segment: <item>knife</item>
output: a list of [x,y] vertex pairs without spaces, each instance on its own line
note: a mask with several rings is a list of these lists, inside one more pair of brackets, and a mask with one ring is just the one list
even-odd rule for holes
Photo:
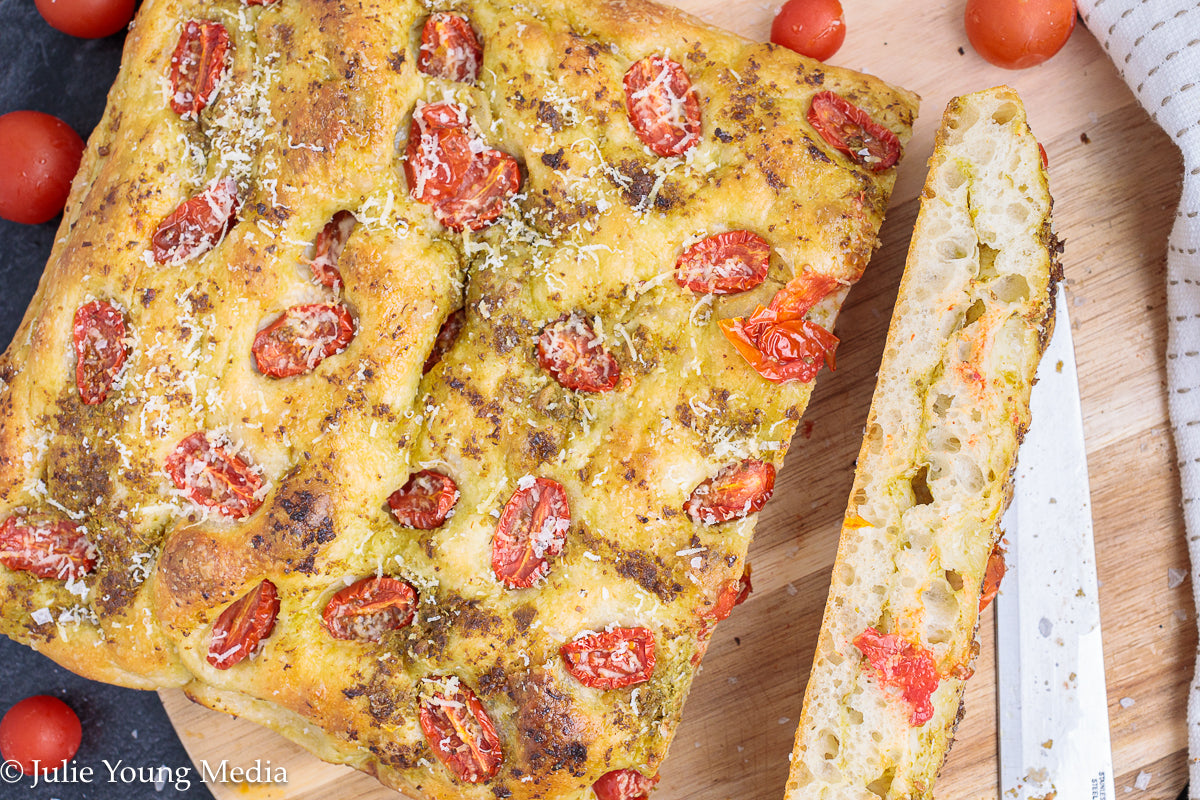
[[1065,290],[1060,282],[1057,290],[1055,331],[1039,365],[1031,399],[1031,426],[1019,450],[1013,500],[1001,523],[1007,537],[1009,571],[995,602],[1001,800],[1054,797],[1058,800],[1115,800],[1089,488],[1076,367]]

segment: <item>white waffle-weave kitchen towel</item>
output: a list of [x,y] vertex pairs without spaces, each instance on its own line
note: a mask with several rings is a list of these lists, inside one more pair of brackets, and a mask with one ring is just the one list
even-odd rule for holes
[[[1080,15],[1089,30],[1100,42],[1145,109],[1181,149],[1184,160],[1184,175],[1181,199],[1169,240],[1167,272],[1167,312],[1169,316],[1167,355],[1169,407],[1179,464],[1183,507],[1191,564],[1192,589],[1200,616],[1200,0],[1079,0]],[[1200,800],[1200,655],[1199,651],[1188,704],[1190,800]]]

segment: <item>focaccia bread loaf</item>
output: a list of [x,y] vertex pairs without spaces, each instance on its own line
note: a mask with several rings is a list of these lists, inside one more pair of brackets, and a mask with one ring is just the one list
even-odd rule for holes
[[[49,265],[17,337],[0,362],[0,592],[4,632],[86,676],[138,687],[181,686],[197,701],[267,724],[326,758],[372,772],[387,784],[424,797],[584,797],[601,778],[635,789],[652,784],[713,627],[738,598],[751,532],[832,340],[836,309],[871,257],[917,98],[878,80],[719,32],[677,11],[640,0],[422,3],[415,0],[281,0],[258,6],[231,0],[148,0],[140,9],[104,119],[93,134]],[[767,331],[791,344],[788,358],[763,343]]]
[[929,797],[959,720],[962,691],[978,649],[976,633],[986,566],[1000,535],[999,521],[1009,498],[1019,442],[1029,423],[1029,398],[1036,367],[1053,326],[1053,285],[1061,274],[1043,158],[1016,91],[1001,87],[952,99],[938,133],[861,448],[795,744],[786,793],[788,800],[864,800]]

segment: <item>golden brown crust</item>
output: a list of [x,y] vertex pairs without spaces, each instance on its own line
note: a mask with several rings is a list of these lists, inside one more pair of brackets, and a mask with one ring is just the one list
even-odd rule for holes
[[[419,30],[430,10],[417,3],[281,1],[268,7],[152,0],[139,14],[105,118],[94,134],[50,267],[0,374],[0,518],[28,510],[77,515],[102,555],[96,571],[75,588],[0,568],[5,630],[85,675],[135,685],[183,685],[200,702],[260,720],[329,758],[373,772],[388,784],[430,797],[575,797],[610,769],[633,768],[651,776],[664,756],[723,591],[742,574],[755,515],[717,525],[697,524],[682,511],[691,491],[726,465],[751,457],[780,466],[812,383],[774,385],[757,376],[719,331],[718,320],[746,315],[799,273],[812,270],[840,281],[812,316],[827,327],[874,248],[895,171],[869,172],[833,149],[804,119],[816,91],[836,90],[907,141],[917,98],[877,81],[712,30],[681,13],[646,2],[459,3],[484,43],[483,70],[474,85],[425,77],[415,67]],[[413,108],[447,98],[465,105],[486,142],[520,161],[524,187],[496,224],[476,233],[453,235],[408,194],[403,158]],[[342,209],[359,220],[337,264],[356,332],[349,346],[304,375],[271,380],[256,369],[250,342],[287,307],[332,299],[303,266],[318,232]],[[507,589],[492,575],[491,544],[501,507],[532,476],[562,483],[572,514],[565,547],[547,578],[528,589]],[[701,143],[685,158],[657,159],[638,141],[626,112],[621,76],[633,61],[666,50],[683,64],[702,102]],[[503,760],[494,779],[462,783],[438,760],[418,725],[418,700],[430,676],[455,676],[476,694],[499,731]],[[194,431],[209,431],[262,476],[261,508],[239,522],[200,507],[174,486],[164,466],[178,443]],[[741,228],[767,237],[774,250],[766,282],[742,294],[706,298],[679,287],[670,276],[682,247],[707,233]],[[558,649],[578,634],[614,626],[647,626],[657,638],[657,665],[649,682],[625,689],[587,689],[566,671]],[[76,308],[93,297],[116,303],[130,328],[130,355],[109,400],[81,408],[75,385],[70,322]],[[165,75],[183,20],[221,20],[236,54],[214,102],[194,121],[171,112]],[[320,621],[331,595],[357,579],[384,573],[409,581],[420,595],[413,625],[369,642],[335,640]],[[156,264],[149,251],[152,232],[180,203],[225,175],[236,179],[243,198],[236,225],[211,252],[180,264]],[[586,316],[622,371],[612,392],[590,394],[564,389],[538,363],[534,346],[544,325],[574,311]],[[265,579],[278,588],[281,610],[255,657],[220,671],[207,660],[217,616]],[[386,499],[418,469],[438,469],[454,477],[461,493],[451,519],[431,532],[402,527],[387,511]],[[467,322],[455,345],[426,376],[422,368],[444,319],[461,305]]]

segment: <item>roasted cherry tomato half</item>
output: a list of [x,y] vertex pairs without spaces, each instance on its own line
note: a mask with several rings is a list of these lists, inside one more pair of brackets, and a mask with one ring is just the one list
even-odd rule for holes
[[191,20],[185,23],[171,60],[170,86],[171,90],[170,107],[184,119],[196,119],[201,111],[209,105],[217,91],[228,65],[230,40],[227,29],[220,22]]
[[746,601],[752,591],[749,566],[748,564],[743,573],[737,581],[728,581],[723,587],[709,614],[711,618],[718,622],[727,618],[735,607]]
[[499,217],[508,201],[520,188],[520,172],[516,160],[511,156],[486,146],[472,130],[464,107],[454,103],[442,102],[422,106],[414,112],[404,164],[405,173],[411,196],[417,201],[431,206],[438,221],[452,230],[479,230],[491,224]]
[[207,657],[207,662],[218,669],[228,669],[255,653],[263,641],[271,635],[280,607],[280,603],[276,587],[270,580],[263,580],[260,584],[226,608],[214,623]]
[[832,365],[834,352],[839,340],[820,325],[804,319],[783,321],[759,320],[752,317],[749,321],[738,318],[719,321],[720,329],[745,359],[763,378],[778,383],[793,381],[807,382],[813,380],[821,367],[828,360]]
[[217,245],[234,225],[240,202],[237,184],[232,177],[216,180],[199,193],[185,201],[161,222],[152,237],[152,255],[158,264],[178,264],[200,257]]
[[460,14],[445,12],[436,12],[430,15],[423,28],[418,56],[418,70],[424,74],[453,81],[471,83],[477,79],[482,61],[482,47],[468,19]]
[[465,177],[469,166],[474,157],[469,119],[465,107],[455,103],[440,102],[419,106],[413,113],[404,162],[404,169],[410,193],[414,200],[429,205],[434,205],[454,196]]
[[46,22],[59,31],[75,37],[93,39],[106,37],[124,29],[133,17],[136,0],[35,0],[36,7]]
[[550,560],[561,554],[570,522],[570,511],[564,488],[554,480],[540,477],[535,479],[524,478],[502,511],[492,542],[492,568],[497,578],[508,588],[528,588],[550,571]]
[[465,176],[455,195],[433,206],[435,216],[441,224],[453,231],[460,231],[465,228],[480,230],[492,224],[499,218],[510,198],[518,192],[520,185],[520,172],[518,164],[512,156],[494,149],[487,149],[480,153],[471,161]]
[[568,672],[583,685],[598,689],[616,689],[648,681],[652,676],[655,664],[655,638],[652,631],[643,627],[617,628],[609,631],[577,638],[563,645],[559,650]]
[[967,0],[964,22],[968,40],[979,55],[992,64],[1006,69],[1021,69],[1039,65],[1054,55],[1065,45],[1075,27],[1076,11],[1074,0]]
[[773,491],[775,479],[775,467],[769,463],[752,458],[726,466],[694,489],[684,507],[685,511],[694,522],[710,525],[742,518],[761,509],[769,499]]
[[941,680],[933,656],[918,644],[910,642],[896,634],[882,634],[871,626],[853,639],[854,645],[859,649],[881,683],[899,690],[901,696],[911,709],[909,720],[911,726],[918,727],[932,719],[933,709],[930,698]]
[[804,318],[814,305],[839,286],[834,279],[815,273],[803,273],[795,278],[776,294],[767,307],[760,306],[747,318],[731,318],[718,322],[722,332],[751,366],[763,377],[773,382],[811,381],[827,359],[832,369],[838,338],[822,327]]
[[880,172],[893,166],[899,159],[902,149],[898,137],[889,129],[877,123],[864,111],[841,96],[825,90],[814,96],[807,115],[807,120],[831,146],[845,154],[853,161],[874,172]]
[[423,374],[432,370],[453,347],[466,323],[466,315],[465,308],[459,308],[449,314],[440,328],[431,351],[423,367]]
[[537,359],[540,366],[551,374],[559,384],[568,389],[587,392],[604,392],[612,390],[618,383],[620,376],[620,368],[616,360],[606,348],[582,314],[575,312],[548,324],[540,334],[537,344]]
[[682,252],[676,263],[675,279],[678,285],[699,293],[730,294],[746,291],[759,285],[767,277],[771,248],[764,238],[750,231],[736,230],[712,235],[692,245]]
[[423,530],[432,530],[442,526],[452,513],[460,495],[456,482],[447,475],[431,470],[423,470],[411,475],[403,486],[388,497],[387,503],[395,519],[403,526]]
[[259,473],[238,455],[229,453],[222,444],[213,443],[205,432],[197,431],[182,439],[167,457],[165,467],[174,484],[199,506],[213,509],[219,514],[236,519],[244,518],[258,509],[262,502],[260,494],[263,487],[263,480]]
[[683,65],[657,53],[635,62],[626,72],[623,79],[627,112],[636,135],[653,153],[661,157],[682,156],[700,142],[701,124],[701,113],[699,101]]
[[76,382],[82,402],[89,405],[101,404],[106,398],[127,357],[126,328],[124,317],[120,310],[108,301],[96,300],[82,306],[75,312],[73,326],[73,343],[77,361],[76,370]]
[[312,372],[322,361],[345,350],[355,336],[355,324],[348,307],[340,304],[307,304],[290,307],[281,315],[257,333],[251,347],[257,369],[264,375],[274,378],[287,378]]
[[85,143],[70,126],[56,117],[36,111],[14,111],[0,116],[0,217],[17,223],[36,224],[47,222],[63,211],[73,179],[79,168]]
[[68,705],[58,698],[46,695],[37,695],[20,701],[11,707],[0,721],[0,755],[6,762],[15,763],[24,775],[30,776],[60,767],[74,757],[81,743],[82,729],[77,715]]
[[650,791],[659,781],[659,775],[648,778],[633,769],[618,769],[604,774],[593,784],[592,788],[597,800],[647,800]]
[[346,209],[336,213],[318,235],[314,243],[312,256],[308,263],[313,279],[316,283],[332,289],[335,293],[340,292],[343,284],[342,277],[337,267],[342,252],[357,223],[356,217]]
[[998,541],[989,554],[978,607],[981,612],[992,602],[999,590],[1002,581],[1006,573],[1007,569],[1005,558],[1005,552]]
[[772,23],[770,41],[816,60],[825,61],[833,56],[843,44],[846,31],[843,9],[839,0],[787,0],[780,8]]
[[40,578],[50,578],[62,580],[78,580],[95,569],[98,561],[97,551],[76,522],[68,520],[55,520],[35,521],[29,518],[12,516],[0,523],[0,563],[9,569],[28,571]]
[[372,576],[358,581],[334,594],[323,611],[323,622],[330,635],[337,639],[379,642],[386,632],[405,627],[413,621],[417,605],[417,592],[408,582],[389,576]]
[[427,742],[437,757],[459,780],[470,783],[480,783],[495,775],[502,760],[500,739],[486,711],[473,691],[454,678],[436,678],[428,681],[442,686],[422,697],[419,709],[419,723]]

